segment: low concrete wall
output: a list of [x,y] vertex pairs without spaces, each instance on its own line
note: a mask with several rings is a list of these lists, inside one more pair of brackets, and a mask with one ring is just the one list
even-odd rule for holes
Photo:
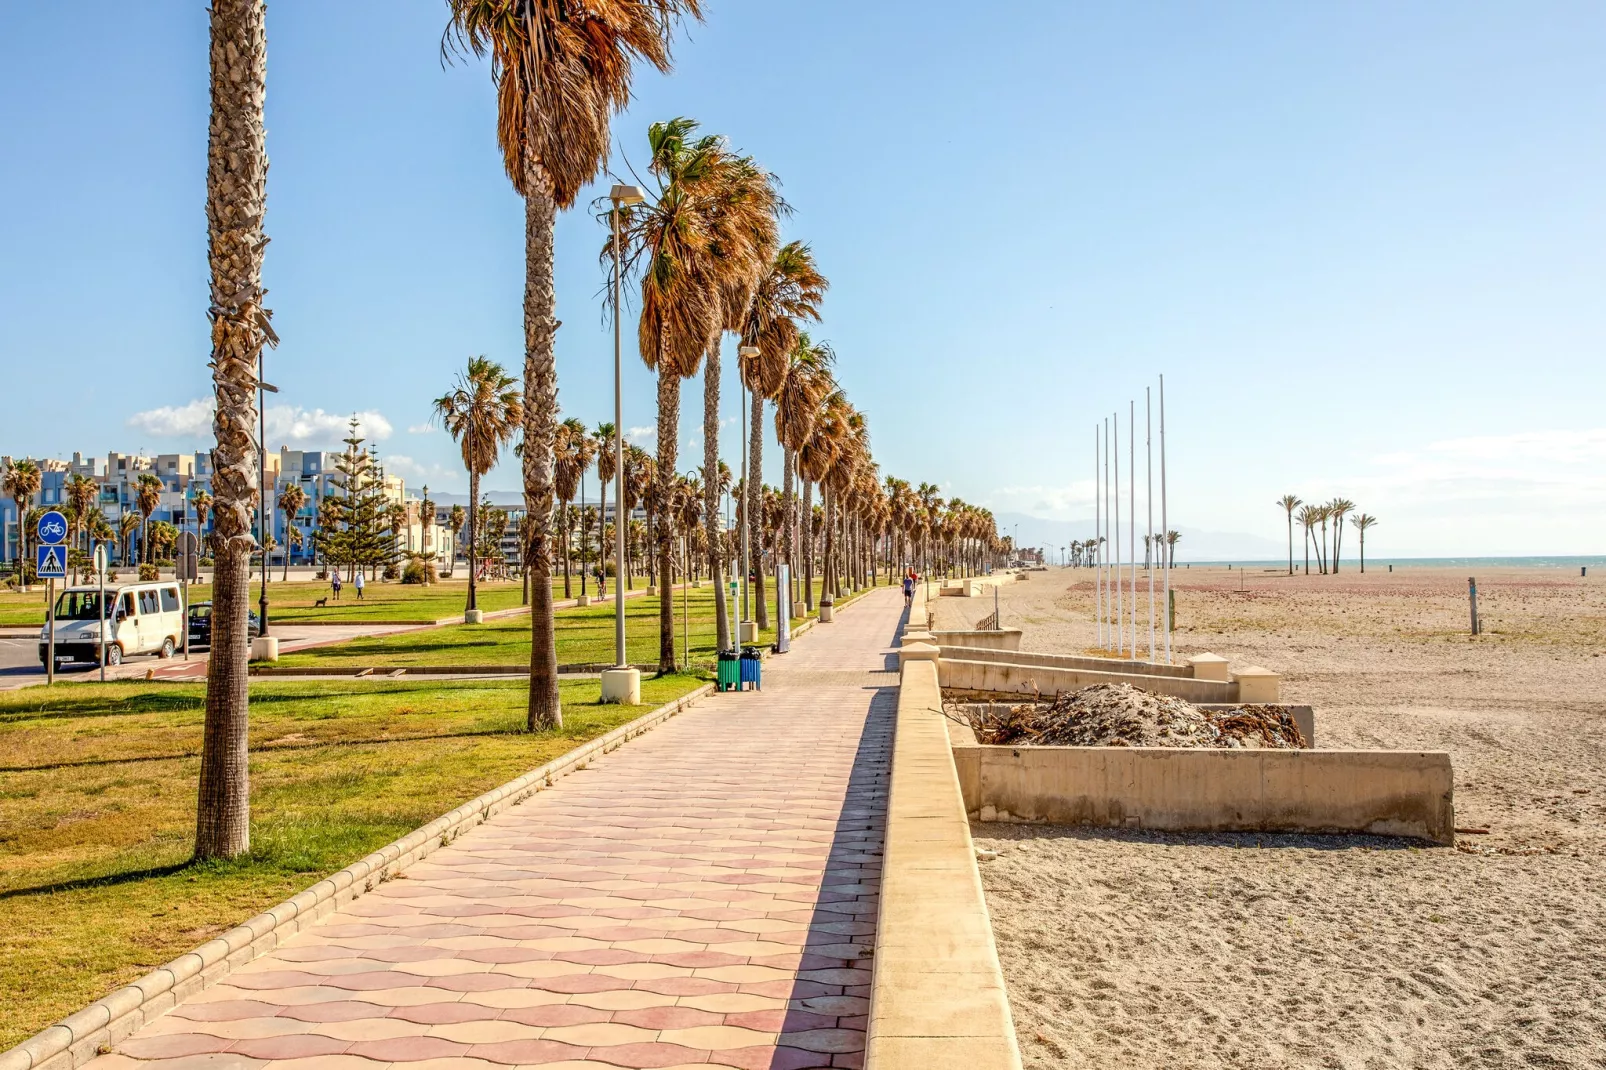
[[976,649],[1006,652],[1018,652],[1023,634],[1022,630],[1017,628],[986,630],[943,630],[930,633],[939,645],[972,650]]
[[953,754],[968,812],[984,820],[1007,820],[1181,831],[1356,832],[1420,838],[1446,844],[1454,843],[1453,776],[1449,755],[1442,752],[976,746],[956,744]]
[[1016,648],[991,649],[950,641],[945,636],[968,633],[934,632],[940,646],[953,648],[952,653],[943,655],[967,660],[1001,662],[1018,665],[1035,665],[1054,668],[1078,669],[1192,679],[1194,675],[1189,666],[1165,664],[1134,660],[1020,651]]
[[1239,690],[1237,684],[1167,676],[1016,664],[970,658],[967,650],[955,649],[962,657],[951,658],[944,652],[939,663],[941,684],[945,691],[977,692],[986,695],[1053,695],[1103,683],[1127,683],[1155,693],[1174,696],[1195,703],[1237,703]]
[[891,774],[881,895],[864,1065],[867,1070],[1019,1070],[1021,1062],[963,803],[952,760],[934,662],[916,660],[903,666]]
[[[1314,710],[1312,706],[1279,703],[1265,704],[1286,713],[1292,718],[1305,740],[1308,748],[1315,748],[1317,744]],[[1005,712],[1013,703],[972,703],[964,707],[967,713],[974,709],[983,711],[990,706],[1000,706],[999,712]],[[1234,704],[1199,703],[1200,709],[1216,711],[1228,711],[1241,708]],[[964,741],[972,743],[976,742],[972,734]]]

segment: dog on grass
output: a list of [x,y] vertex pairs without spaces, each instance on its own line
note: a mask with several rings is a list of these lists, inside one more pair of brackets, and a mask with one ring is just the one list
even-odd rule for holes
[[326,607],[328,599],[326,598],[321,598],[315,601],[314,606],[315,608],[322,607]]

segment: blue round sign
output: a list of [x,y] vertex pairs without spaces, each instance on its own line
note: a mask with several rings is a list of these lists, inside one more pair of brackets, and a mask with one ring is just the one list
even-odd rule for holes
[[68,532],[68,525],[65,517],[60,511],[52,510],[43,514],[38,522],[37,529],[38,538],[44,545],[56,545],[65,542]]

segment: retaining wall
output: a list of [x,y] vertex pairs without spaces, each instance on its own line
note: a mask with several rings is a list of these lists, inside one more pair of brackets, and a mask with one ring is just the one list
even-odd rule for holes
[[[1306,705],[1277,703],[1273,704],[1263,704],[1287,713],[1299,728],[1308,748],[1315,748],[1317,744],[1315,717],[1313,707]],[[988,713],[987,707],[997,706],[1000,713],[1007,712],[1008,708],[1019,703],[974,703],[966,705]],[[1235,704],[1197,703],[1200,709],[1214,711],[1228,711],[1242,708]],[[974,744],[975,740],[972,735],[964,741]]]
[[1003,652],[1018,652],[1023,634],[1020,628],[987,630],[946,630],[931,632],[938,644],[968,651],[979,650]]
[[1133,660],[1020,651],[1015,647],[986,649],[984,645],[949,640],[947,636],[970,634],[953,632],[934,632],[940,646],[953,648],[951,652],[945,652],[943,656],[977,661],[1000,662],[1017,665],[1031,665],[1047,667],[1193,679],[1194,673],[1190,665],[1173,665]]
[[1449,755],[1443,752],[982,746],[959,741],[952,750],[967,812],[984,820],[1006,820],[1182,831],[1358,832],[1419,838],[1446,844],[1454,843],[1453,776]]
[[897,715],[865,1062],[865,1070],[1019,1070],[1021,1063],[961,793],[952,759],[935,666],[933,661],[911,661],[903,667]]
[[1238,703],[1240,686],[1235,682],[1221,682],[1135,672],[1116,672],[972,659],[967,651],[955,648],[956,658],[943,653],[939,661],[941,686],[946,691],[1028,695],[1039,694],[1050,696],[1102,683],[1126,683],[1156,693],[1170,695],[1195,703]]

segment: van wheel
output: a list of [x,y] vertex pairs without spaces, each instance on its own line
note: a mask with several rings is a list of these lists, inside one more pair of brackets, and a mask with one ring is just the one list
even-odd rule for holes
[[169,659],[173,657],[175,652],[175,642],[171,636],[164,639],[163,644],[159,653],[159,657],[163,659]]
[[106,664],[109,666],[119,666],[122,662],[122,650],[120,646],[115,643],[106,648]]

